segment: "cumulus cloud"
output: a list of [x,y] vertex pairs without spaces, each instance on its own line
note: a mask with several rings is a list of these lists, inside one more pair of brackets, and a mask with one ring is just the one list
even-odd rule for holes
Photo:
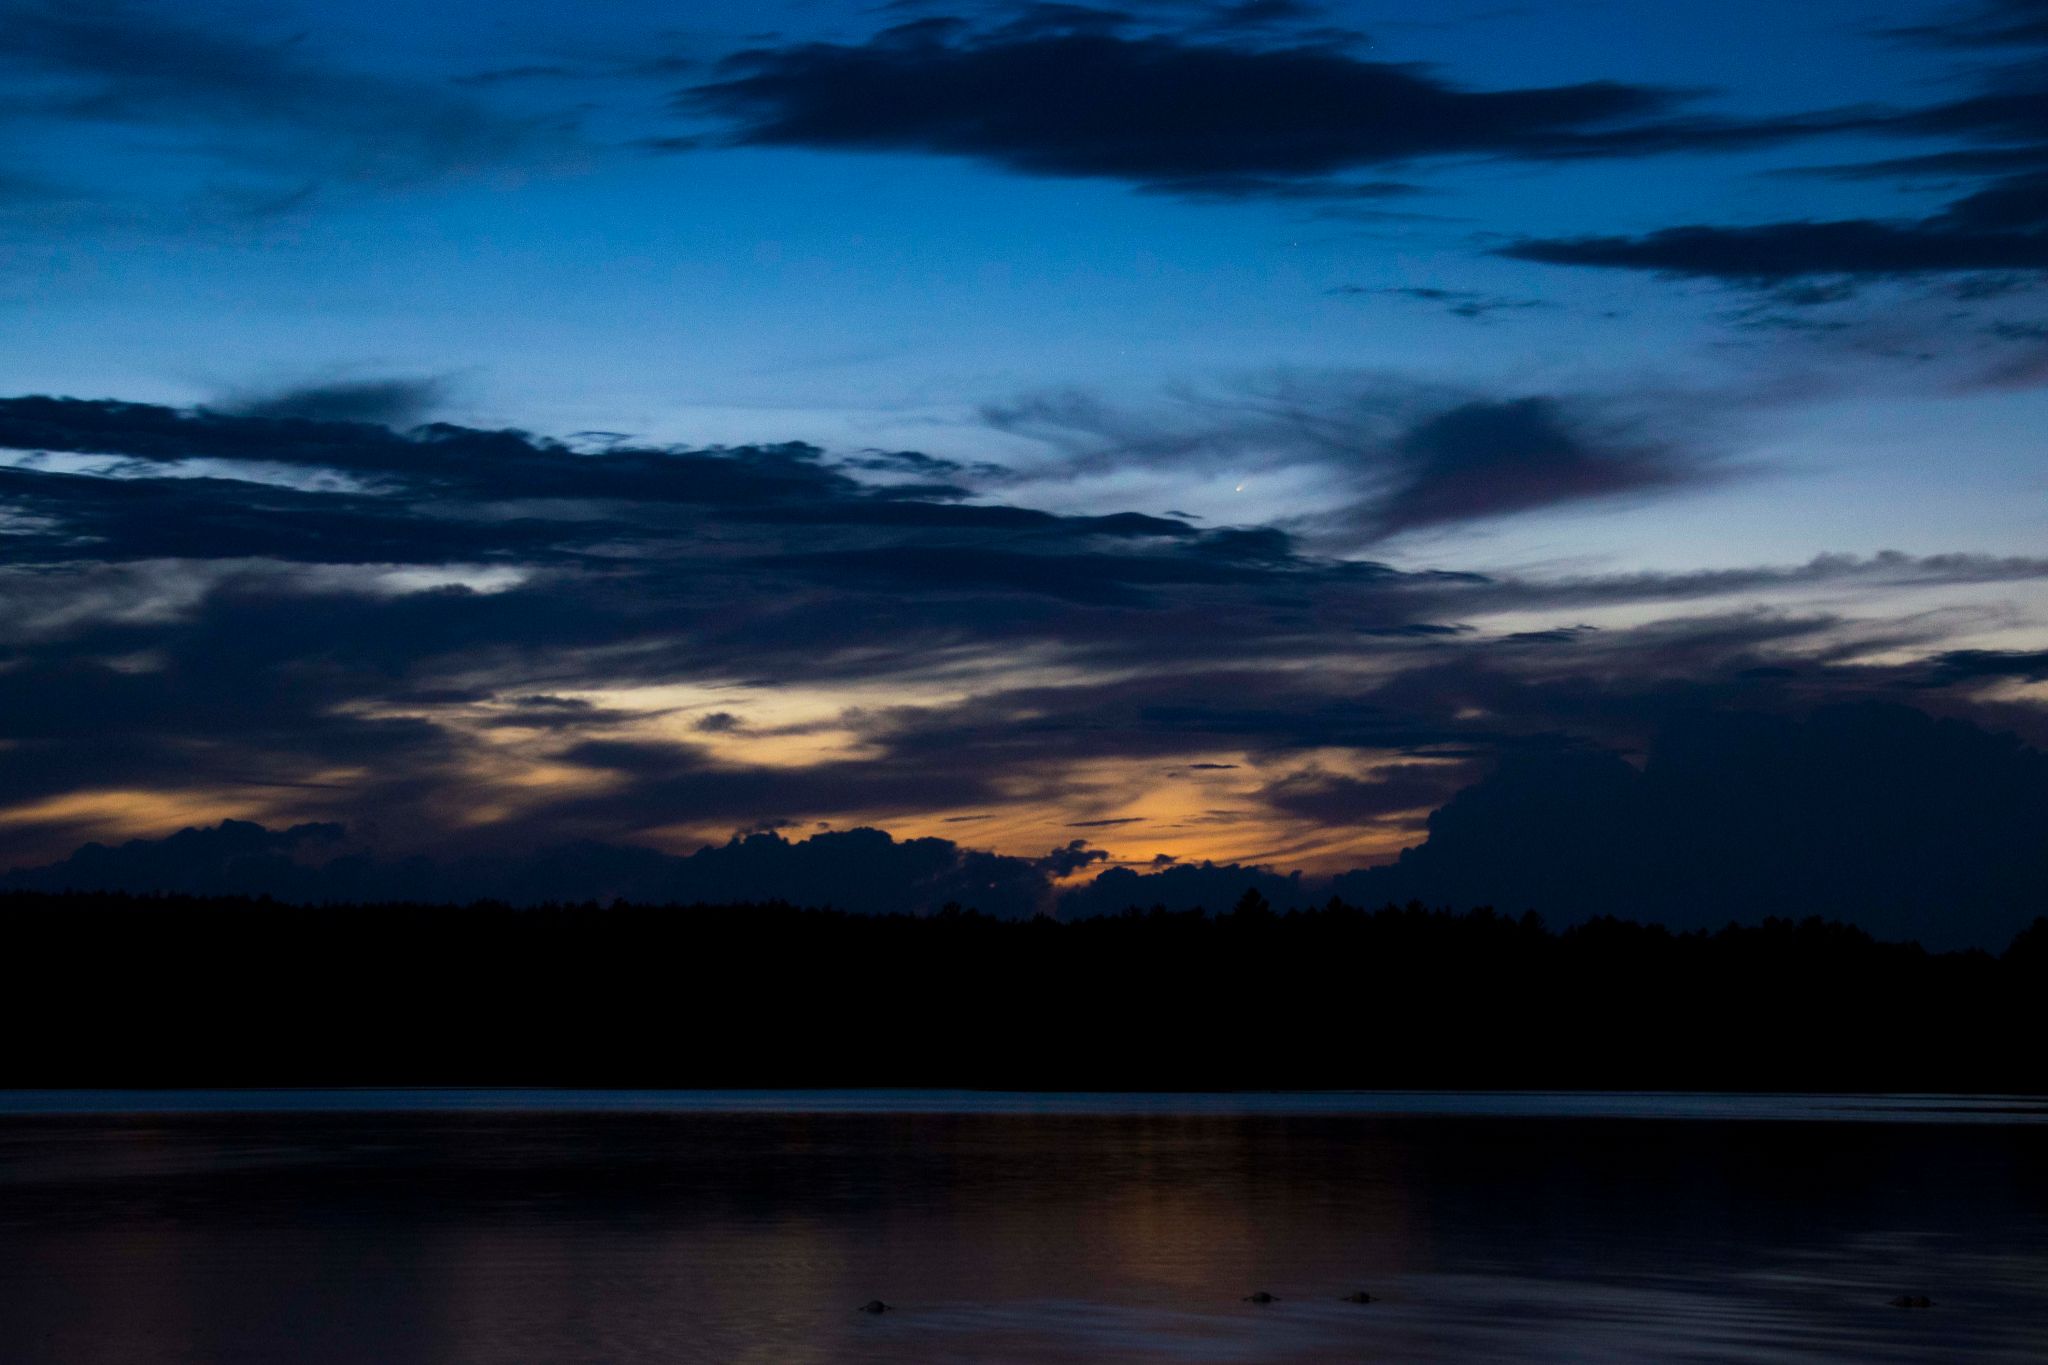
[[1067,877],[1111,858],[1108,850],[1092,847],[1083,839],[1075,839],[1062,846],[1054,849],[1038,863],[1040,868],[1055,877]]

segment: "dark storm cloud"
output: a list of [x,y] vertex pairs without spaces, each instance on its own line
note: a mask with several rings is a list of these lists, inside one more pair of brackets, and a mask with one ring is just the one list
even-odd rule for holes
[[1200,198],[1361,191],[1328,180],[1350,170],[1449,156],[1552,158],[1635,155],[1754,146],[1833,129],[1840,121],[1825,118],[1749,121],[1667,117],[1679,101],[1672,92],[1609,81],[1490,91],[1463,89],[1419,66],[1365,60],[1328,38],[1290,34],[1288,6],[1234,11],[1281,27],[1217,30],[1216,38],[1190,40],[1184,24],[1156,30],[1114,11],[1037,6],[996,27],[950,16],[921,18],[857,44],[810,43],[738,53],[725,63],[719,78],[682,92],[678,108],[724,121],[733,144],[961,156],[1029,175],[1111,179]]

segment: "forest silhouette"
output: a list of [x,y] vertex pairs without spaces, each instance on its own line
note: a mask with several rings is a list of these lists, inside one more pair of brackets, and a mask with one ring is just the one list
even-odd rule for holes
[[1251,890],[1226,914],[1139,909],[1077,921],[1003,920],[950,906],[936,915],[856,915],[779,905],[289,905],[253,899],[18,892],[0,896],[0,929],[9,983],[0,1007],[10,1037],[3,1086],[516,1085],[693,1087],[910,1086],[1055,1089],[1379,1088],[1440,1087],[2029,1092],[2048,1090],[2040,1037],[2048,991],[2048,919],[2037,920],[2002,952],[1932,953],[1819,918],[1684,933],[1605,917],[1554,932],[1537,917],[1343,904],[1281,914]]

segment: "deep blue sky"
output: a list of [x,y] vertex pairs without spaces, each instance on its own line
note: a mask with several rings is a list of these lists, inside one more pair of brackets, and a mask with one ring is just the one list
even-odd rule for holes
[[[331,818],[471,842],[579,835],[679,849],[752,825],[876,824],[1029,854],[1082,837],[1120,861],[1209,856],[1328,868],[1391,854],[1445,795],[1533,737],[1640,753],[1681,704],[1672,689],[1740,685],[1743,705],[1792,710],[1872,694],[2039,736],[2048,422],[2048,7],[2039,2],[1527,3],[731,4],[0,1],[0,368],[6,393],[166,405],[195,415],[12,410],[0,507],[17,774],[0,791],[0,849],[10,861],[197,820]],[[531,483],[482,465],[427,479],[368,435],[295,445],[281,418],[520,429],[586,454],[522,445]],[[782,492],[677,490],[771,458],[747,453],[588,485],[596,450],[779,446]],[[274,609],[333,631],[265,654],[247,644]],[[239,734],[204,714],[231,676],[266,697]],[[85,694],[148,718],[114,729],[66,709]],[[329,525],[343,504],[406,526]]]
[[[1951,150],[1973,138],[1902,133],[1881,116],[1961,99],[2031,53],[1944,48],[1886,33],[1953,7],[1857,4],[1577,5],[1340,8],[1266,29],[1200,29],[1196,5],[1140,5],[1128,42],[1245,51],[1341,23],[1367,35],[1342,51],[1360,62],[1422,64],[1423,79],[1466,94],[1610,82],[1674,93],[1668,109],[1620,123],[1738,122],[1869,110],[1868,129],[1655,155],[1518,156],[1498,146],[1359,160],[1328,179],[1413,186],[1415,192],[1363,200],[1177,195],[1118,176],[1027,175],[1000,160],[891,144],[858,149],[727,146],[748,120],[686,105],[735,49],[835,41],[861,51],[880,28],[941,6],[487,5],[17,5],[22,90],[9,129],[5,363],[14,389],[185,403],[348,375],[444,380],[443,416],[555,432],[602,427],[667,440],[906,446],[1039,466],[1043,445],[990,431],[984,408],[1071,387],[1139,408],[1173,388],[1228,393],[1288,371],[1370,373],[1492,390],[1684,391],[1749,418],[1739,444],[1780,473],[1647,518],[1525,527],[1476,554],[1614,553],[1675,566],[1786,552],[1818,528],[1829,549],[2027,548],[2041,523],[2018,512],[2035,454],[2012,439],[2043,414],[2037,395],[1987,387],[2003,368],[2038,363],[2038,338],[2001,341],[1953,315],[2025,318],[2024,300],[1957,310],[1938,279],[1874,287],[1850,306],[1760,309],[1754,291],[1503,259],[1491,252],[1517,238],[1641,232],[1680,224],[1912,216],[1954,199],[1953,175],[1844,180],[1782,172]],[[1032,502],[1262,518],[1299,511],[1316,493],[1248,456],[1203,474],[1033,488]],[[1973,471],[1967,492],[1926,458],[1933,440]],[[1022,98],[1060,106],[1057,64]],[[689,137],[703,150],[660,155],[647,142]]]

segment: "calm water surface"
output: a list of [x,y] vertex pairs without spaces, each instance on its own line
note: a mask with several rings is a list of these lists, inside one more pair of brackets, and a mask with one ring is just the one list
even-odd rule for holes
[[[2048,1106],[2004,1099],[1633,1096],[1080,1096],[303,1092],[273,1095],[0,1094],[0,1362],[500,1365],[600,1362],[1471,1361],[2040,1361],[2048,1358]],[[1888,1306],[1903,1291],[1935,1299],[1925,1311]],[[875,1296],[898,1307],[877,1317],[854,1311]]]

